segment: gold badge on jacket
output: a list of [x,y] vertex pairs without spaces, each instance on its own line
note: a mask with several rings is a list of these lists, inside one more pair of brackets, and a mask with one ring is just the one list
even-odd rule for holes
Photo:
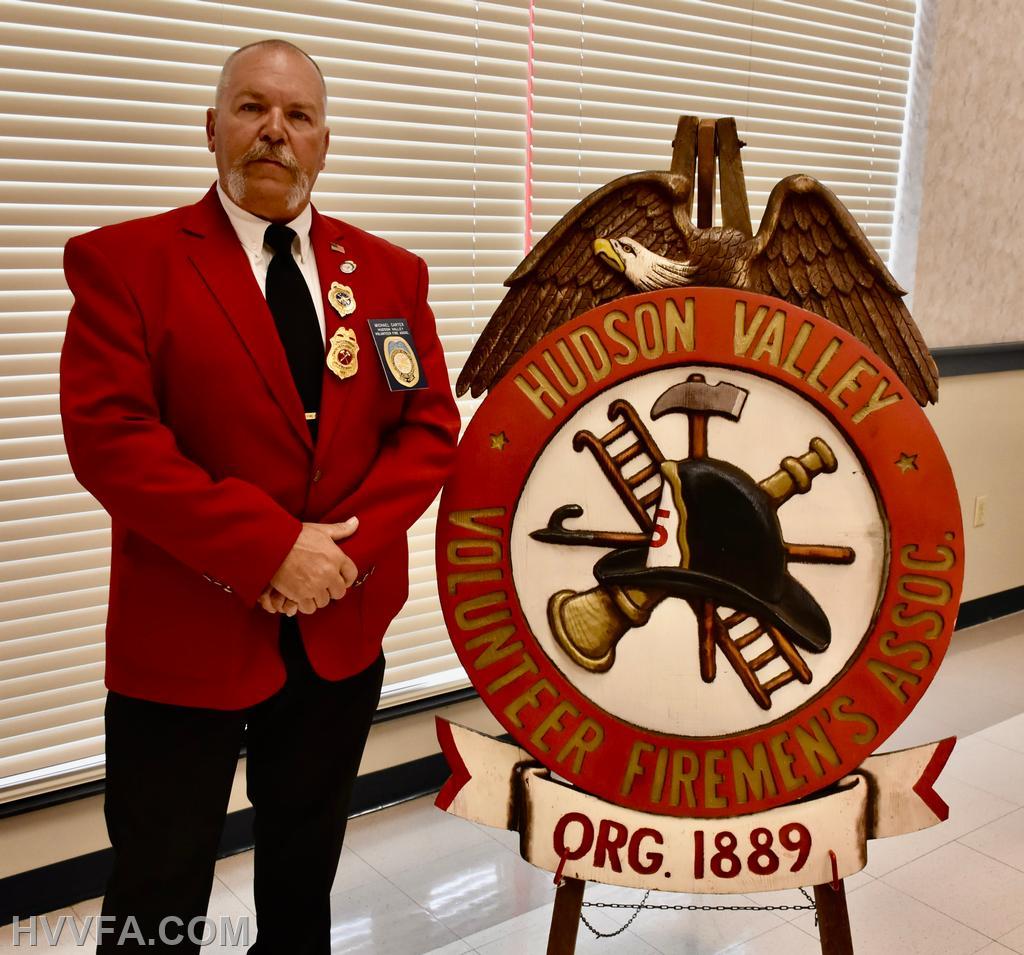
[[420,379],[420,372],[418,362],[409,342],[401,336],[390,336],[384,340],[382,347],[386,364],[396,379],[403,385],[408,388],[414,387]]
[[356,309],[356,301],[351,288],[338,282],[332,282],[327,298],[340,317],[344,318],[354,313]]
[[346,379],[356,374],[358,370],[358,353],[359,347],[354,330],[348,327],[342,326],[331,336],[329,352],[326,359],[328,367],[341,379]]

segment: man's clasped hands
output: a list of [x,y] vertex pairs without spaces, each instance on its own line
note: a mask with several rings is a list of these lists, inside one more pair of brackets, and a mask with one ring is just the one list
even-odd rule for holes
[[351,536],[358,528],[358,517],[353,517],[343,522],[325,524],[304,522],[297,540],[259,599],[260,607],[271,613],[283,613],[292,617],[298,612],[308,614],[327,606],[331,600],[341,599],[358,578],[358,568],[336,543]]

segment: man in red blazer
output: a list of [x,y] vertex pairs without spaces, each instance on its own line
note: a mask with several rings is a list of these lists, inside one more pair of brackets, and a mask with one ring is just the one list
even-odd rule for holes
[[[112,548],[107,640],[107,821],[116,861],[103,907],[111,928],[99,952],[135,946],[143,935],[162,951],[160,932],[170,941],[206,911],[218,842],[240,745],[247,745],[247,789],[255,810],[255,892],[259,935],[251,953],[329,953],[329,894],[343,840],[347,803],[382,682],[381,636],[408,596],[406,531],[434,498],[453,460],[459,421],[427,297],[427,271],[421,259],[377,237],[315,212],[308,199],[329,147],[325,85],[307,54],[282,41],[267,41],[237,50],[227,61],[207,123],[208,146],[216,155],[219,182],[195,205],[97,230],[68,242],[64,268],[75,298],[61,360],[61,409],[67,448],[76,475],[112,515]],[[371,337],[374,319],[405,319],[424,388],[407,389],[386,374]],[[197,951],[187,940],[167,951]]]

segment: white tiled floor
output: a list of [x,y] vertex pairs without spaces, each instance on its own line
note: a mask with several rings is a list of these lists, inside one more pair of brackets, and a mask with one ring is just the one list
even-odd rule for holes
[[[956,634],[951,652],[923,703],[882,750],[891,750],[956,734],[961,738],[937,788],[952,808],[949,822],[917,834],[871,843],[867,869],[846,881],[857,955],[1000,955],[1024,953],[1024,653],[1024,613]],[[554,891],[551,877],[519,859],[509,834],[476,826],[437,811],[428,798],[353,820],[334,888],[334,952],[385,955],[532,955],[545,952]],[[581,926],[577,953],[711,955],[816,955],[820,950],[810,912],[706,912],[642,911],[626,932],[610,940],[597,939]],[[237,917],[252,912],[252,853],[220,861],[209,915]],[[652,904],[801,904],[798,892],[751,898],[651,894]],[[591,910],[584,913],[598,931],[609,932],[625,923],[630,910]],[[595,885],[587,889],[591,900],[638,901],[641,893]],[[59,913],[82,920],[99,912],[98,899]],[[11,929],[0,929],[0,955],[26,950],[11,946]],[[77,947],[67,930],[57,951],[92,952],[93,946]]]

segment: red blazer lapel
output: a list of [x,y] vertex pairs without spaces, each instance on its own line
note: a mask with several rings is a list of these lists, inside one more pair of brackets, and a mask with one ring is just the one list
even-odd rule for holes
[[[331,340],[335,332],[344,325],[354,329],[365,325],[366,297],[370,293],[358,271],[346,274],[339,270],[343,262],[354,259],[353,250],[345,247],[346,238],[337,228],[336,224],[327,220],[314,209],[310,234],[323,298],[327,352],[331,347]],[[344,414],[345,397],[351,389],[336,386],[341,383],[325,363],[317,452],[318,459],[326,453],[333,435]],[[356,303],[356,311],[342,319],[329,300],[330,287],[336,282],[349,287]],[[360,349],[357,355],[358,370],[355,375],[367,374],[366,363],[377,359],[368,343],[360,333],[359,338]]]
[[184,228],[192,240],[188,256],[238,335],[266,382],[269,390],[297,434],[312,451],[312,444],[300,397],[295,387],[273,318],[251,270],[250,264],[213,187],[202,200],[191,208]]

